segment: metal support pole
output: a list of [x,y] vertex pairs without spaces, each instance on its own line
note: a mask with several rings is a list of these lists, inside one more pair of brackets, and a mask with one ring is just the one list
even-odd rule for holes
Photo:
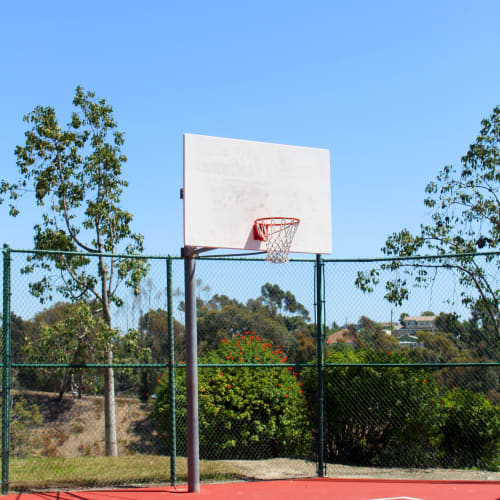
[[187,400],[188,466],[188,492],[200,492],[199,446],[198,405],[197,344],[197,323],[196,300],[196,271],[195,254],[185,247],[184,252],[185,278],[185,306],[186,340],[186,378]]
[[324,453],[324,354],[323,307],[323,263],[320,253],[316,257],[316,330],[317,384],[317,448],[318,457],[317,464],[317,471],[318,477],[324,477],[325,472]]
[[10,325],[11,313],[10,309],[11,293],[10,267],[11,263],[10,254],[10,248],[5,244],[3,250],[3,311],[2,334],[2,361],[3,365],[2,370],[2,484],[1,489],[2,495],[7,494],[9,489],[9,449],[10,445],[9,441],[10,429],[10,383],[11,361],[11,338]]
[[175,381],[175,347],[174,324],[173,315],[172,292],[172,260],[169,256],[167,259],[167,310],[168,328],[169,350],[169,389],[170,411],[170,474],[172,486],[175,486],[177,481],[176,472],[176,455],[177,451],[176,442],[176,404]]

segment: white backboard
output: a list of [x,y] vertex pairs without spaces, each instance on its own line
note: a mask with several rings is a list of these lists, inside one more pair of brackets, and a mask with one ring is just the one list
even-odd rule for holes
[[184,134],[184,245],[191,247],[222,248],[259,251],[265,249],[265,242],[255,240],[253,236],[254,219],[266,217],[295,217],[301,220],[292,244],[291,252],[322,254],[330,254],[332,246],[330,188],[330,159],[328,150],[232,139],[190,134]]

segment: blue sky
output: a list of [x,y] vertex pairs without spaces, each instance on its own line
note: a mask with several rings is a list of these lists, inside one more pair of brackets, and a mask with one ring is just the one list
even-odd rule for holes
[[[500,34],[498,29],[499,1],[344,2],[324,1],[181,2],[95,2],[8,2],[0,10],[0,49],[2,65],[0,139],[0,179],[17,180],[17,170],[13,153],[15,146],[23,143],[25,127],[21,117],[38,105],[54,105],[62,123],[68,122],[74,90],[79,83],[112,104],[120,129],[126,132],[124,177],[131,183],[123,198],[123,206],[134,214],[134,230],[144,234],[147,254],[178,254],[182,243],[182,204],[178,197],[182,181],[182,137],[185,132],[330,149],[332,166],[333,257],[377,257],[388,234],[404,227],[415,230],[427,215],[423,203],[425,186],[445,164],[457,164],[479,131],[481,119],[500,103]],[[6,206],[0,206],[0,240],[16,248],[31,248],[33,228],[40,214],[28,197],[20,206],[23,214],[15,221],[6,216]]]

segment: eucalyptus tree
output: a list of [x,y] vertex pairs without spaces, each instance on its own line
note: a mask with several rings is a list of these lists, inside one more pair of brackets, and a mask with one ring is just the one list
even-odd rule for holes
[[[392,271],[391,278],[385,282],[387,300],[400,305],[408,298],[410,286],[426,286],[432,283],[440,270],[444,269],[456,272],[461,286],[460,301],[472,311],[481,312],[482,323],[490,338],[497,346],[500,338],[500,321],[499,314],[500,288],[498,276],[500,257],[496,253],[500,248],[500,107],[496,106],[488,118],[482,119],[480,133],[461,160],[460,169],[449,165],[444,167],[434,180],[427,185],[424,204],[430,212],[430,223],[421,225],[416,235],[405,229],[389,236],[382,250],[387,257],[412,257],[422,254],[443,256],[439,259],[409,260],[392,260],[367,272],[359,272],[356,283],[363,291],[372,291],[381,279],[381,271]],[[476,258],[476,253],[486,253],[481,259]],[[459,254],[459,257],[447,258],[448,254]]]
[[[36,334],[29,337],[23,347],[30,362],[42,364],[47,361],[47,356],[56,357],[60,363],[75,365],[90,363],[102,363],[106,361],[106,354],[110,346],[116,342],[117,331],[111,328],[102,317],[93,314],[92,306],[86,303],[65,304],[66,314],[60,319],[50,324],[43,321],[37,323]],[[85,375],[83,368],[66,367],[50,368],[40,367],[36,370],[46,377],[58,382],[59,388],[59,400],[61,400],[71,381],[72,388],[77,390],[79,399],[82,395]],[[90,384],[90,373],[85,384]]]
[[[127,160],[121,151],[124,141],[124,134],[118,130],[111,106],[104,100],[78,86],[73,99],[74,111],[67,126],[60,125],[54,107],[38,106],[23,118],[29,127],[25,134],[25,143],[16,147],[15,152],[20,179],[14,184],[2,179],[0,183],[0,194],[10,196],[10,215],[15,216],[20,212],[17,203],[19,196],[34,190],[36,204],[41,208],[41,221],[33,227],[35,250],[70,251],[82,253],[36,253],[30,256],[24,273],[33,273],[36,269],[39,278],[30,283],[30,290],[42,303],[52,298],[54,292],[72,301],[86,301],[94,303],[94,314],[99,314],[108,326],[112,326],[112,305],[121,306],[123,301],[116,291],[121,282],[138,293],[140,282],[147,272],[147,264],[143,259],[107,257],[101,254],[140,254],[143,250],[143,237],[131,230],[132,214],[121,207],[121,195],[128,182],[122,178],[122,166]],[[106,454],[117,456],[113,369],[109,367],[105,369],[105,428]],[[113,355],[111,347],[104,356],[108,364],[112,363]],[[54,271],[59,276],[56,281],[53,276]]]
[[309,319],[309,314],[306,308],[302,304],[297,301],[295,296],[289,291],[282,290],[277,284],[265,283],[261,288],[261,300],[264,305],[269,308],[269,309],[274,316],[279,309],[280,313],[284,310],[290,313],[297,313],[304,318]]

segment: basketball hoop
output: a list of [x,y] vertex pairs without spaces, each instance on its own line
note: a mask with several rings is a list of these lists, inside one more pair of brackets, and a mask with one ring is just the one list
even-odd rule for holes
[[292,242],[300,221],[298,218],[284,217],[269,217],[256,219],[254,223],[254,239],[266,242],[266,251],[267,255],[266,260],[275,263],[284,263],[289,262],[288,255]]

